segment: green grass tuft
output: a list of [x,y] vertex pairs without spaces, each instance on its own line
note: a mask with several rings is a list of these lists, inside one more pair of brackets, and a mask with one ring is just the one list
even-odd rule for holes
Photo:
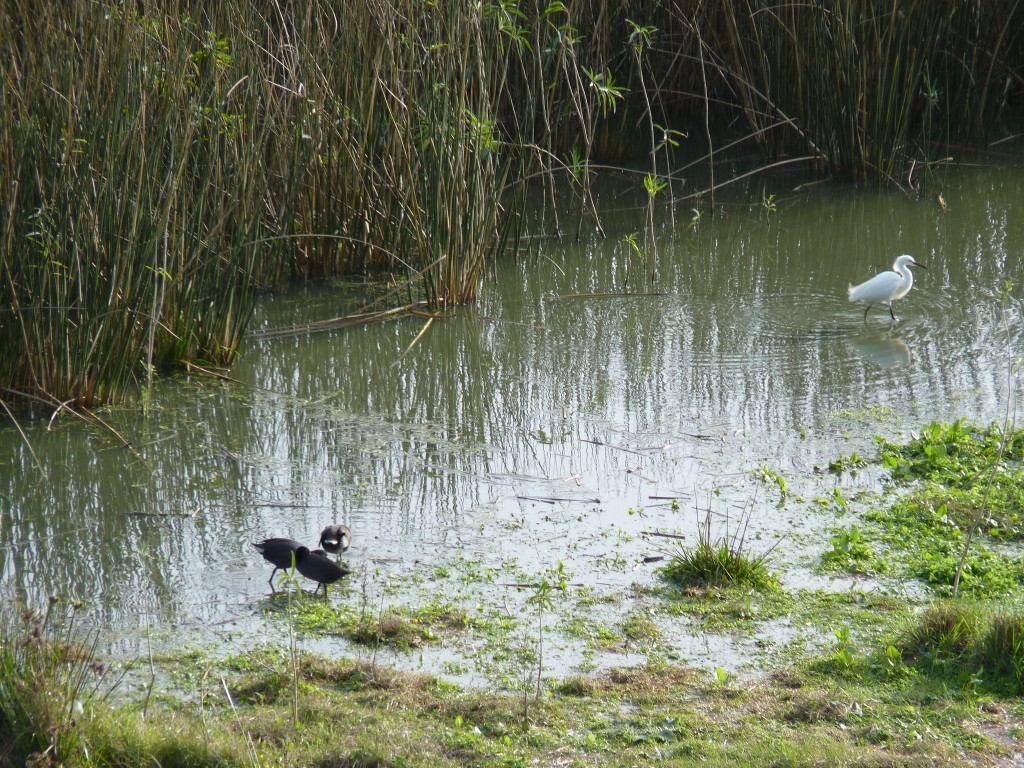
[[1016,696],[1024,695],[1024,615],[1019,610],[989,609],[956,601],[949,601],[932,605],[904,635],[899,644],[906,657],[922,669],[957,682],[961,686],[983,687],[999,693]]
[[712,537],[712,518],[710,510],[699,527],[699,538],[696,546],[679,545],[660,572],[665,580],[684,588],[695,588],[743,586],[761,590],[770,590],[778,587],[778,581],[765,565],[766,554],[753,556],[745,551],[745,537],[749,516],[749,512],[741,518],[735,530],[730,533],[727,518],[723,535],[716,539]]
[[665,579],[681,587],[737,586],[747,586],[759,589],[772,589],[778,584],[762,560],[734,549],[726,542],[711,544],[702,542],[691,548],[681,548],[661,571]]
[[26,609],[22,611],[7,605],[0,614],[0,765],[26,765],[75,764],[85,755],[85,742],[78,724],[79,715],[92,707],[104,667],[92,657],[96,639],[79,628],[74,621],[77,608],[73,606],[68,614],[63,613],[61,603],[53,598],[45,615]]

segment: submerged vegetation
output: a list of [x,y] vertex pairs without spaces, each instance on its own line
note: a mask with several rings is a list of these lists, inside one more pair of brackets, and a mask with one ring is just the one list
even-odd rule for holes
[[[0,38],[5,75],[0,84],[0,392],[73,407],[116,401],[162,367],[231,363],[259,292],[290,281],[383,269],[409,277],[400,299],[440,307],[474,301],[485,265],[515,244],[523,226],[519,214],[528,195],[545,200],[550,231],[576,235],[602,226],[591,189],[597,163],[649,162],[635,183],[648,202],[646,228],[653,227],[653,205],[692,196],[695,217],[714,199],[716,149],[746,145],[757,149],[766,164],[800,163],[817,173],[917,187],[924,171],[958,144],[981,144],[1020,111],[1024,54],[1019,4],[1006,0],[983,3],[849,3],[837,1],[782,6],[702,1],[681,4],[541,2],[426,5],[410,0],[311,2],[301,10],[230,0],[202,5],[78,1],[49,5],[13,0],[0,6],[0,28],[23,30]],[[673,151],[682,144],[699,162],[684,169]],[[657,254],[648,230],[644,247]],[[704,178],[688,183],[681,171]]]

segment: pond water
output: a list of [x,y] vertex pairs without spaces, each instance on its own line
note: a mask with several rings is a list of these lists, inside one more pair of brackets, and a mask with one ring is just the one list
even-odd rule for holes
[[[767,552],[785,587],[851,585],[816,574],[812,568],[838,518],[836,506],[814,502],[839,488],[847,499],[884,487],[878,471],[838,476],[816,470],[842,455],[875,456],[875,434],[898,440],[930,420],[998,421],[1019,402],[1021,381],[1009,364],[1020,355],[1024,238],[1024,176],[1020,162],[997,167],[952,169],[937,188],[919,198],[879,189],[829,184],[795,193],[792,179],[777,178],[719,192],[715,211],[693,225],[692,201],[676,205],[676,227],[662,210],[654,248],[643,243],[645,212],[615,179],[598,192],[607,239],[588,235],[581,244],[534,236],[519,255],[492,268],[477,304],[427,324],[425,317],[282,338],[266,332],[357,310],[364,286],[314,288],[264,299],[229,382],[183,375],[162,380],[136,403],[99,412],[133,447],[67,416],[23,425],[32,450],[8,421],[0,433],[0,587],[4,597],[38,605],[50,595],[81,599],[100,626],[103,651],[130,658],[149,647],[237,649],[288,638],[267,584],[270,570],[250,542],[285,535],[314,545],[324,524],[344,521],[355,533],[346,559],[357,573],[328,599],[374,606],[448,600],[474,611],[483,602],[523,617],[530,584],[564,564],[571,584],[588,586],[596,614],[621,615],[646,605],[632,588],[657,584],[656,563],[644,563],[679,541],[650,532],[672,533],[693,542],[709,510],[716,536],[746,524],[749,551]],[[903,252],[923,262],[911,294],[895,304],[896,324],[881,305],[868,313],[846,301],[846,287],[887,268]],[[759,637],[709,636],[691,628],[683,617],[663,640],[663,647],[696,664],[738,667]],[[585,652],[569,637],[553,641],[548,672],[628,662],[636,654]],[[439,672],[458,652],[443,644],[387,661]],[[332,654],[368,653],[331,638],[304,638],[303,646]],[[795,630],[782,624],[764,631],[782,644]],[[473,662],[450,665],[455,677],[473,677]],[[1014,300],[996,297],[1008,280]],[[623,241],[634,232],[642,255]]]

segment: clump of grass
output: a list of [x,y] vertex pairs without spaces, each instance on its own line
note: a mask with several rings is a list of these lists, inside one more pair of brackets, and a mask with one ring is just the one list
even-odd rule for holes
[[992,675],[994,679],[1002,681],[1018,695],[1024,691],[1024,615],[1017,613],[1005,614],[999,613],[992,616],[988,624],[987,629],[979,644],[978,657],[979,666]]
[[694,588],[744,586],[760,590],[774,589],[779,584],[768,568],[765,561],[770,551],[759,555],[752,555],[745,550],[745,537],[750,514],[745,514],[735,531],[730,534],[727,519],[725,532],[719,538],[713,538],[711,513],[709,509],[703,523],[699,525],[699,536],[696,546],[679,545],[670,558],[668,564],[661,569],[661,574],[664,579],[683,588]]
[[922,614],[915,626],[910,629],[901,643],[902,648],[912,657],[920,657],[924,655],[935,655],[947,658],[962,658],[969,648],[977,642],[980,636],[981,618],[976,608],[960,602],[943,602],[932,606]]
[[437,688],[441,685],[436,678],[423,674],[404,672],[376,664],[348,660],[334,661],[309,653],[301,654],[294,669],[289,659],[268,657],[256,650],[231,659],[230,668],[243,676],[232,687],[232,694],[236,702],[255,705],[290,705],[292,676],[297,675],[301,683],[346,692],[383,691],[398,695]]
[[559,695],[582,698],[594,695],[599,689],[598,683],[593,678],[578,676],[573,676],[562,681],[555,689]]
[[906,632],[899,645],[904,652],[920,666],[951,676],[965,685],[985,684],[995,690],[1018,696],[1024,693],[1024,614],[1017,610],[986,610],[956,601],[936,604],[923,613],[914,626]]
[[41,765],[73,763],[82,758],[85,745],[75,717],[92,704],[96,696],[103,666],[94,660],[95,635],[89,638],[74,624],[77,607],[73,606],[70,616],[63,615],[60,602],[53,598],[45,615],[29,609],[20,611],[6,606],[0,616],[0,765]]

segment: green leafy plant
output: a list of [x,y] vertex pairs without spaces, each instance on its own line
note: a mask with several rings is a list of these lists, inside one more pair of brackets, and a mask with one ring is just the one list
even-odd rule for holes
[[851,668],[854,662],[853,647],[851,637],[851,631],[849,626],[845,625],[832,631],[836,640],[836,644],[833,656],[838,663],[846,668]]
[[828,464],[828,471],[837,474],[847,472],[855,476],[858,469],[868,465],[868,460],[860,456],[855,452],[848,457],[840,456]]
[[716,667],[714,671],[715,675],[715,684],[721,687],[727,687],[735,681],[736,677],[735,673],[728,672],[721,667]]
[[766,467],[762,467],[754,471],[755,476],[767,483],[773,484],[780,490],[780,506],[784,505],[789,496],[789,490],[788,485],[783,475],[779,472]]
[[1024,535],[1024,431],[994,424],[983,430],[962,419],[952,423],[931,422],[903,446],[879,439],[881,460],[896,482],[916,481],[916,486],[910,495],[897,501],[889,510],[870,511],[866,517],[881,529],[886,542],[894,551],[893,561],[903,563],[916,576],[926,580],[942,593],[956,594],[964,589],[974,594],[999,595],[1024,588],[1024,557],[993,550],[991,542],[1020,541]]
[[907,669],[902,657],[902,653],[899,648],[892,644],[890,644],[886,647],[885,656],[888,671],[891,676],[900,676],[906,674]]
[[653,200],[657,195],[660,192],[667,187],[667,182],[666,182],[651,174],[646,174],[643,179],[644,187],[650,199]]
[[622,100],[626,91],[625,87],[615,84],[610,71],[596,72],[583,66],[582,71],[586,74],[590,86],[596,94],[600,112],[604,116],[617,109],[618,102]]
[[832,549],[822,553],[822,560],[825,565],[831,568],[840,568],[857,573],[867,573],[872,571],[875,554],[871,546],[865,539],[860,526],[854,525],[849,528],[840,530],[830,537]]

